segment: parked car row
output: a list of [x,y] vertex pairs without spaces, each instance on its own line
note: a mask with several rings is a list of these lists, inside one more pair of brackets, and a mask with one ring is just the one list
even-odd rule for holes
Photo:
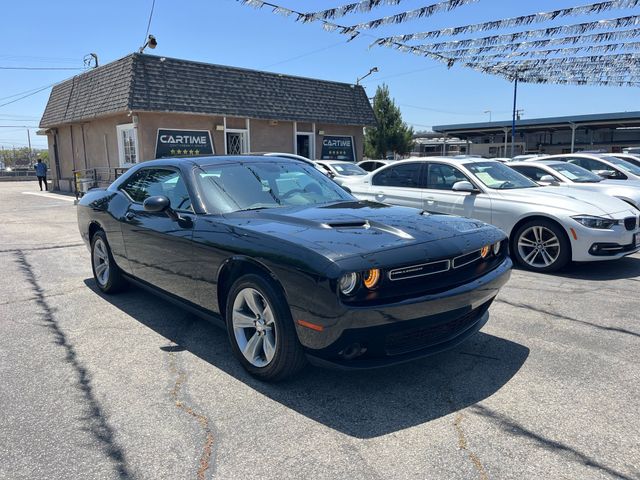
[[[512,257],[524,268],[542,272],[551,272],[560,269],[572,261],[596,261],[620,258],[640,250],[640,213],[637,208],[640,200],[640,189],[631,186],[623,187],[612,185],[587,189],[573,188],[569,179],[591,174],[587,170],[575,168],[568,157],[543,164],[536,158],[515,165],[529,173],[539,165],[546,166],[555,165],[557,178],[566,178],[564,186],[554,180],[552,172],[532,173],[535,181],[503,163],[477,158],[427,157],[392,163],[350,182],[348,186],[354,195],[361,199],[420,208],[430,212],[458,215],[477,219],[496,226],[509,236]],[[625,165],[627,179],[631,181],[633,168]],[[545,187],[538,185],[537,180],[559,185]],[[593,185],[598,185],[597,178],[590,176]]]

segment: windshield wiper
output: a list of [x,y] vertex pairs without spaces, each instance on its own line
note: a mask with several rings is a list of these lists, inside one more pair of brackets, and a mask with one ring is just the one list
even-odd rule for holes
[[276,207],[257,206],[255,207],[251,207],[238,210],[238,211],[242,212],[247,211],[253,211],[266,209],[273,208],[278,208]]

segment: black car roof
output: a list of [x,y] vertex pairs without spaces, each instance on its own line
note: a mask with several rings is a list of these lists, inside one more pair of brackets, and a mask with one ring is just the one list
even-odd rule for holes
[[245,163],[250,162],[264,163],[265,162],[277,162],[307,163],[300,160],[284,157],[278,157],[259,155],[205,155],[207,156],[184,157],[172,157],[155,160],[145,161],[137,165],[147,167],[176,165],[177,163],[190,164],[194,166],[206,166],[226,163],[241,162]]

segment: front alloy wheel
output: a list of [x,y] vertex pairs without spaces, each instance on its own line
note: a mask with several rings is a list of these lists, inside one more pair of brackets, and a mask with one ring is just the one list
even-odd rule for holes
[[522,226],[515,235],[514,246],[514,255],[519,264],[530,270],[542,272],[553,272],[563,267],[570,261],[570,245],[560,227],[551,222],[541,220],[529,222]]
[[257,290],[253,288],[245,288],[239,292],[234,301],[232,314],[233,332],[237,345],[248,362],[255,367],[265,367],[272,361],[275,354],[278,336],[271,307],[263,295]]
[[303,348],[299,341],[286,298],[282,289],[274,280],[265,275],[248,274],[241,277],[234,282],[225,301],[226,324],[233,352],[245,369],[253,375],[263,380],[273,381],[282,380],[295,374],[305,366],[306,358]]

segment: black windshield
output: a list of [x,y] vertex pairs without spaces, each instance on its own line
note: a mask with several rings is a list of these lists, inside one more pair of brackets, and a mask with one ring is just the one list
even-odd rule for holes
[[295,162],[280,162],[276,160],[267,162],[250,162],[205,166],[196,173],[204,199],[211,212],[226,213],[235,211],[297,206],[306,206],[354,200],[354,198],[334,182],[311,166]]

